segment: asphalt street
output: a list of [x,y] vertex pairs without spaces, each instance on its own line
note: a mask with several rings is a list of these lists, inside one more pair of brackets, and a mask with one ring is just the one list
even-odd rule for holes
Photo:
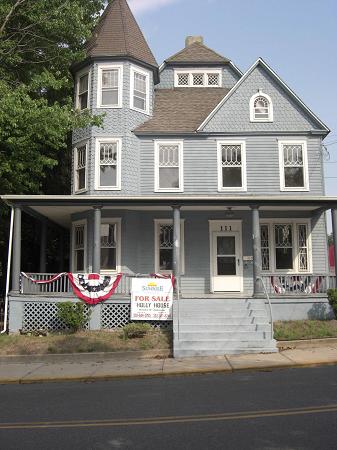
[[291,369],[270,371],[131,379],[123,379],[105,382],[10,385],[0,385],[0,449],[32,449],[36,450],[61,449],[101,450],[116,449],[168,449],[220,449],[303,450],[313,449],[328,450],[337,448],[337,366],[327,366],[319,368]]

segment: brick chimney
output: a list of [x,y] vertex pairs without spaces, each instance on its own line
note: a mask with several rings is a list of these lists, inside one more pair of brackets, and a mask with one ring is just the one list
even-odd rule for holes
[[197,42],[203,44],[203,36],[187,36],[185,40],[185,48]]

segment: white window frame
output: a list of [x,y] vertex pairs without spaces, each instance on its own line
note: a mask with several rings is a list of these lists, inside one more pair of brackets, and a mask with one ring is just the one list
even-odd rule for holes
[[76,262],[75,251],[76,253],[75,244],[75,228],[78,226],[84,226],[84,254],[83,258],[84,260],[84,264],[83,273],[87,272],[88,267],[87,266],[87,244],[88,246],[87,239],[87,221],[88,220],[84,219],[83,220],[79,220],[72,222],[72,245],[71,252],[72,258],[71,256],[72,271],[76,273],[82,273],[77,271]]
[[[218,140],[217,143],[217,154],[218,176],[218,191],[221,192],[232,191],[243,192],[247,191],[247,180],[246,157],[246,140]],[[223,187],[222,168],[222,145],[241,145],[241,165],[242,187]]]
[[[115,109],[122,108],[123,98],[123,65],[99,64],[98,67],[98,71],[97,94],[97,108],[108,109]],[[118,89],[118,105],[102,105],[102,70],[118,70],[118,78],[119,82]]]
[[[89,141],[85,140],[87,141],[81,141],[77,143],[76,144],[73,148],[73,162],[74,160],[73,169],[73,181],[74,193],[77,194],[85,192],[88,190],[88,159]],[[86,146],[86,155],[85,176],[85,187],[81,189],[78,189],[77,169],[78,159],[78,148]]]
[[[116,191],[121,190],[121,165],[122,143],[122,139],[114,137],[98,137],[95,141],[95,190],[110,191]],[[117,142],[117,159],[116,182],[116,186],[100,186],[100,143],[114,143]]]
[[[122,219],[120,218],[102,218],[101,221],[101,225],[106,224],[111,224],[116,225],[116,241],[117,239],[116,245],[117,243],[116,250],[116,270],[106,269],[108,270],[102,270],[101,268],[101,273],[103,274],[114,273],[121,273],[121,234],[122,236],[121,229],[121,225]],[[100,244],[101,246],[101,241]]]
[[[276,219],[260,219],[260,225],[268,225],[269,231],[269,259],[270,265],[269,270],[263,270],[262,274],[312,274],[313,267],[312,258],[312,249],[311,226],[311,220],[307,218],[297,219],[280,218]],[[276,225],[292,225],[292,230],[293,270],[276,269],[275,233],[274,226]],[[307,228],[307,243],[308,263],[308,267],[306,271],[299,269],[299,254],[298,231],[298,225],[305,225]]]
[[[149,115],[150,107],[150,76],[149,72],[147,72],[141,69],[136,66],[131,66],[130,71],[130,108],[141,113]],[[144,110],[138,108],[134,106],[134,77],[135,73],[138,73],[146,77],[146,109]]]
[[[260,90],[250,98],[250,122],[273,122],[274,119],[273,114],[273,103],[271,97]],[[255,116],[255,112],[254,103],[257,97],[265,97],[268,102],[268,118],[256,118]]]
[[[154,219],[155,233],[154,232],[155,237],[155,241],[154,245],[155,251],[155,273],[170,274],[172,273],[172,270],[160,270],[159,240],[160,234],[160,225],[173,225],[173,219]],[[180,250],[181,254],[180,265],[180,269],[182,276],[185,272],[185,257],[184,244],[185,240],[184,237],[185,219],[180,219]]]
[[[217,88],[222,87],[222,69],[207,69],[203,68],[197,69],[192,69],[188,68],[186,69],[175,69],[174,74],[174,87],[194,87],[198,88],[209,87]],[[208,85],[208,79],[207,74],[219,74],[219,85]],[[193,85],[193,74],[196,73],[203,74],[204,79],[204,83],[201,85]],[[178,75],[182,73],[188,75],[188,85],[178,85]]]
[[[75,90],[75,109],[76,109],[80,111],[85,111],[89,109],[90,109],[90,102],[91,82],[91,71],[89,68],[85,68],[77,73],[76,75]],[[88,75],[88,90],[87,107],[83,109],[80,109],[79,95],[79,91],[80,79],[81,78],[86,75]]]
[[[279,162],[280,184],[280,191],[286,192],[287,191],[299,192],[304,191],[309,191],[309,180],[308,167],[307,146],[307,142],[304,140],[278,140],[279,154]],[[303,173],[304,187],[286,187],[285,184],[284,158],[284,153],[283,146],[286,145],[302,145],[303,163]]]
[[[183,162],[183,141],[171,140],[154,140],[155,166],[155,181],[154,192],[184,192],[184,178],[183,173],[184,175]],[[177,145],[179,148],[179,188],[160,188],[159,167],[159,147],[162,145]]]

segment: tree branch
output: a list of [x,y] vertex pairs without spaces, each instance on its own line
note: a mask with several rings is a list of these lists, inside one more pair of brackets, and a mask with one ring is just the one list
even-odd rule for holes
[[10,10],[5,18],[3,23],[0,28],[0,35],[3,33],[7,24],[14,12],[16,8],[26,1],[27,0],[17,0]]

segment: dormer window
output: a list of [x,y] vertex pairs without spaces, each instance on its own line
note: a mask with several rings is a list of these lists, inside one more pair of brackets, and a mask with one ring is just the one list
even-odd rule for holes
[[130,99],[130,108],[142,112],[149,114],[149,73],[135,67],[131,67],[130,77],[131,75],[130,84],[131,88]]
[[273,122],[273,107],[271,99],[268,95],[263,93],[259,89],[259,92],[253,96],[250,101],[250,122]]
[[98,107],[103,108],[118,108],[122,107],[122,66],[115,66],[101,65],[98,69],[98,97],[97,101]]
[[175,70],[175,87],[221,87],[221,69],[190,69],[188,70]]
[[82,111],[83,110],[87,109],[89,105],[88,106],[89,78],[89,73],[87,72],[78,76],[77,81],[77,93],[76,104],[76,108]]

